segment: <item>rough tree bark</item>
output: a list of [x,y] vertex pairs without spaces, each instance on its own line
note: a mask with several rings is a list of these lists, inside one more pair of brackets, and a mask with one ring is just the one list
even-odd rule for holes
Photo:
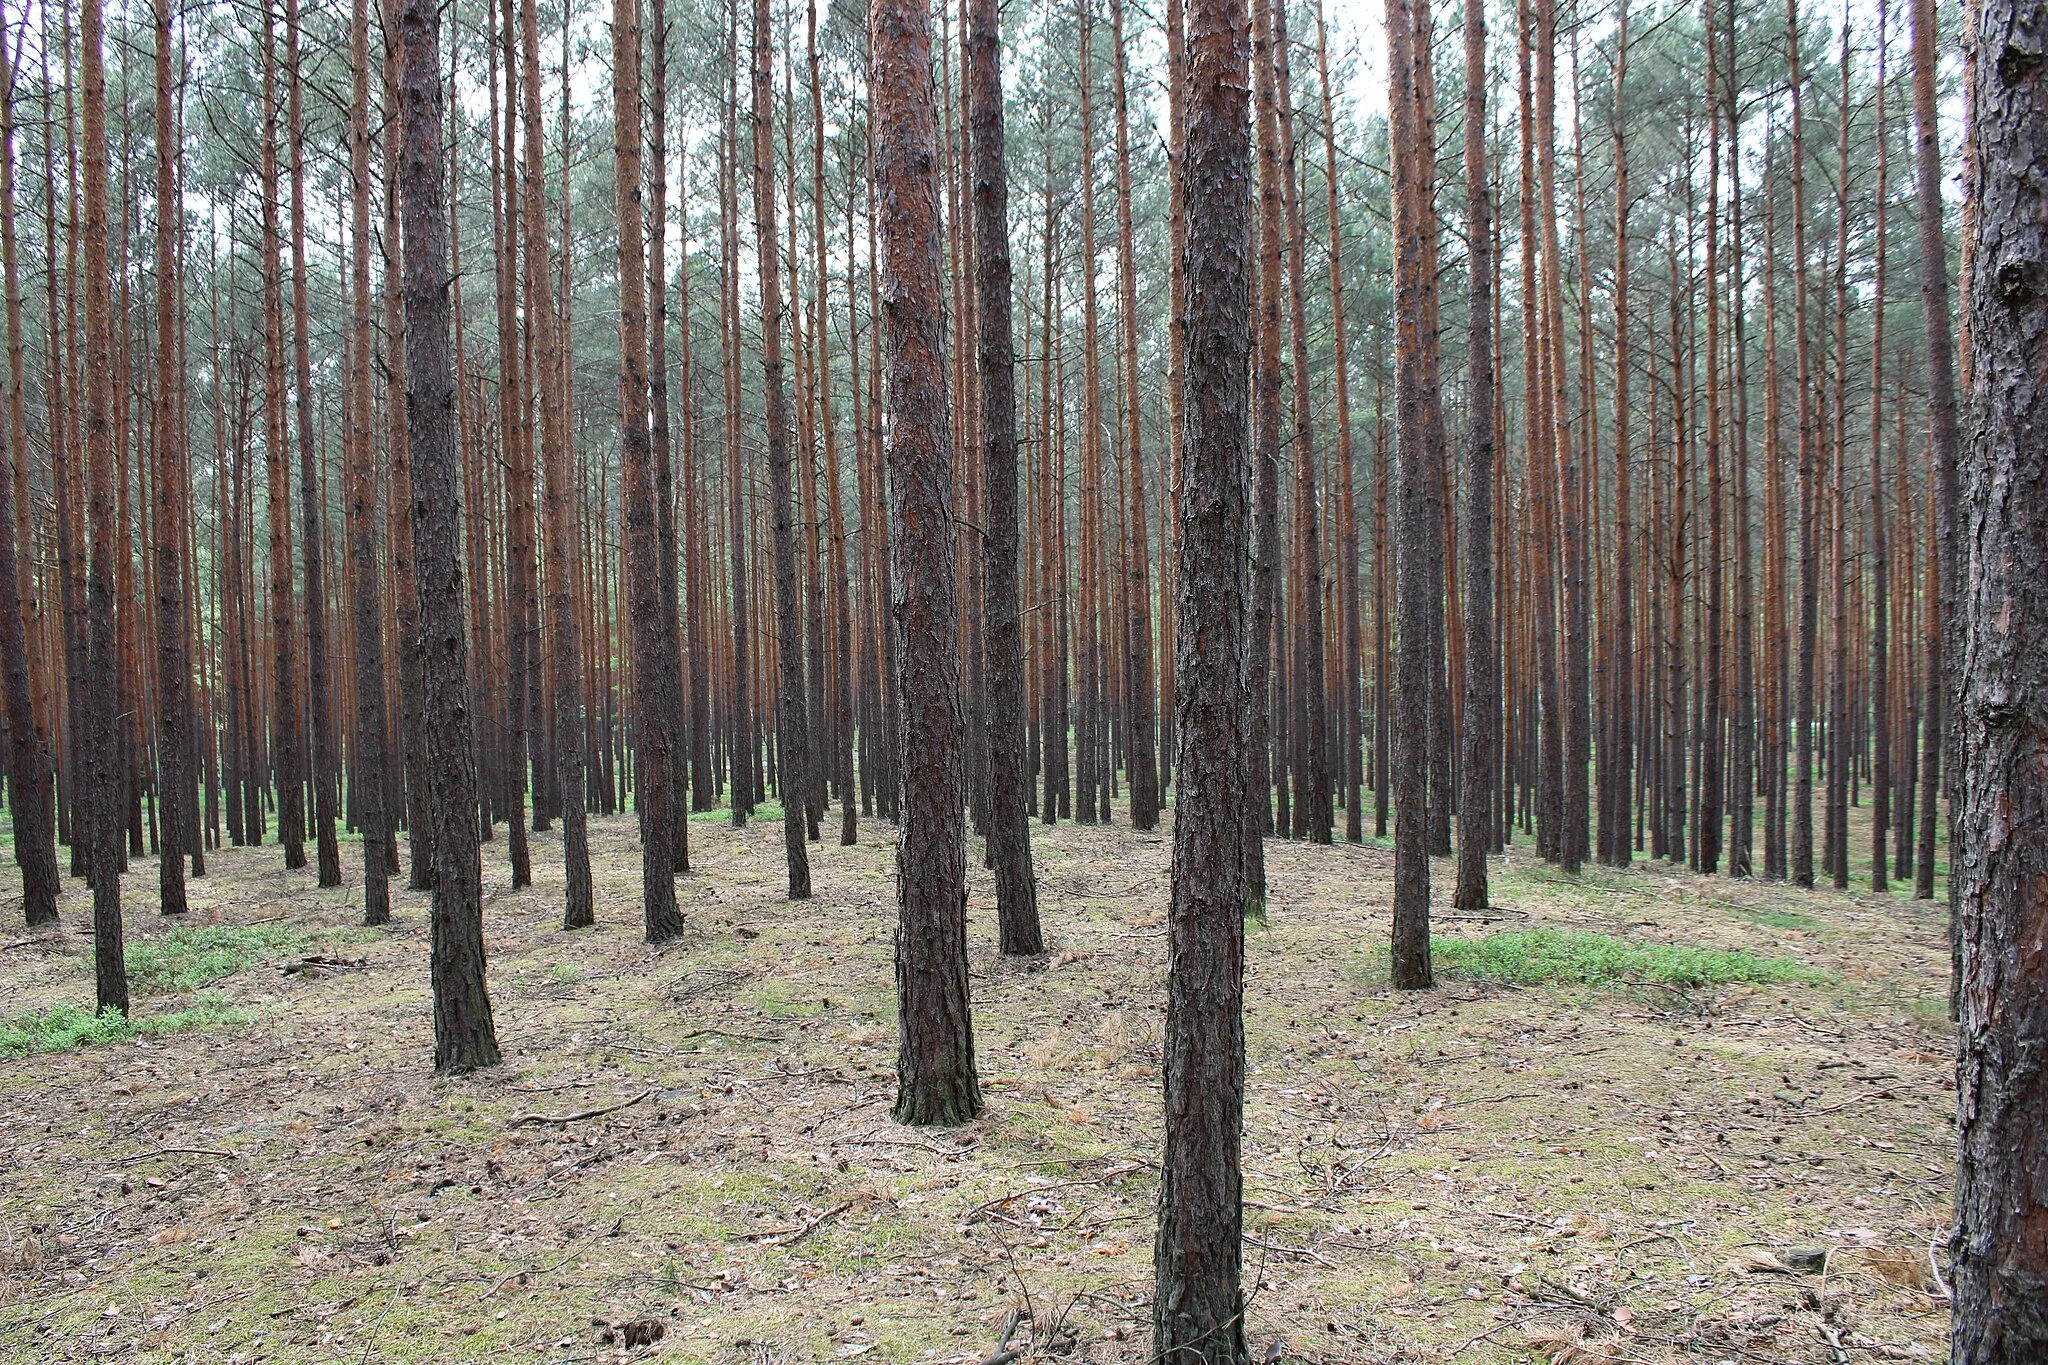
[[770,517],[774,558],[778,673],[776,761],[783,807],[789,895],[795,901],[811,895],[806,839],[806,804],[812,794],[803,647],[805,630],[797,595],[789,437],[782,352],[783,307],[775,221],[775,172],[772,117],[774,101],[770,36],[770,0],[754,0],[752,52],[752,118],[754,230],[758,254],[766,440],[770,478]]
[[0,534],[0,667],[8,726],[8,779],[16,861],[22,870],[24,920],[31,926],[55,920],[60,884],[51,782],[52,756],[47,729],[50,708],[37,702],[34,661],[42,655],[35,622],[36,584],[29,541],[27,433],[23,395],[24,363],[14,204],[14,62],[6,44],[0,42],[0,248],[3,252],[8,355],[8,383],[5,442],[11,454],[0,453]]
[[[89,677],[105,680],[118,676],[120,665],[114,586],[117,550],[113,439],[114,327],[108,259],[108,169],[102,5],[99,0],[82,0],[80,25],[83,108],[83,233],[85,316],[83,384],[91,555],[86,601]],[[121,917],[122,801],[123,776],[118,751],[117,688],[89,685],[82,699],[85,780],[83,821],[93,899],[94,953],[97,1007],[128,1013],[129,997]]]
[[562,367],[551,281],[545,208],[537,5],[534,0],[520,0],[520,95],[525,173],[522,188],[526,316],[532,331],[534,358],[533,396],[538,407],[544,487],[542,508],[548,614],[553,623],[551,659],[554,720],[555,806],[561,820],[565,874],[564,930],[585,927],[595,922],[587,837],[583,686],[576,602],[577,496],[570,465],[567,405],[557,388]]
[[1495,776],[1495,720],[1499,707],[1494,644],[1493,556],[1494,406],[1492,207],[1486,156],[1486,37],[1483,0],[1465,0],[1465,70],[1464,151],[1467,204],[1468,282],[1469,413],[1466,440],[1466,541],[1464,633],[1464,731],[1460,776],[1458,870],[1453,904],[1461,913],[1484,909],[1488,904],[1486,856],[1491,845],[1491,798]]
[[892,614],[900,637],[897,687],[903,714],[897,736],[902,818],[897,848],[898,913],[895,964],[899,1011],[898,1096],[892,1113],[901,1123],[953,1125],[969,1121],[983,1110],[974,1059],[965,922],[965,848],[952,451],[942,296],[937,137],[930,13],[923,0],[872,0],[869,13],[878,213],[885,273],[882,288],[887,369]]
[[407,429],[413,471],[411,516],[419,568],[422,642],[422,711],[435,856],[431,935],[436,1070],[447,1075],[496,1065],[500,1057],[485,980],[472,718],[469,711],[468,651],[460,554],[460,477],[454,437],[455,378],[452,365],[449,245],[444,181],[443,90],[439,51],[439,12],[432,0],[405,0],[399,23],[399,194],[406,321]]
[[1018,580],[1018,478],[1005,132],[997,0],[969,0],[966,61],[971,122],[973,235],[976,285],[985,530],[983,575],[989,769],[985,838],[996,881],[1000,947],[1005,954],[1036,955],[1043,952],[1026,808],[1025,695]]
[[369,265],[370,225],[368,0],[352,0],[350,26],[352,97],[350,116],[351,233],[349,382],[346,402],[349,434],[344,498],[354,636],[356,824],[362,835],[366,923],[374,925],[390,921],[389,879],[392,868],[392,811],[388,806],[390,752],[388,739],[383,634],[382,575],[377,552],[377,476],[372,391],[372,326]]
[[336,778],[331,712],[322,489],[314,437],[306,250],[305,165],[301,109],[300,0],[286,0],[287,88],[287,133],[290,180],[294,381],[301,512],[301,557],[304,588],[308,669],[307,728],[310,732],[317,884],[323,888],[342,885],[336,825]]
[[[185,440],[181,417],[177,335],[182,214],[175,192],[175,163],[179,151],[171,117],[171,16],[169,0],[155,3],[156,228],[157,378],[155,400],[155,557],[158,652],[158,784],[162,806],[159,878],[162,914],[186,912],[185,862],[197,835],[196,792],[190,759],[193,752],[183,539],[190,517]],[[13,526],[0,524],[0,540],[11,540]],[[26,714],[20,723],[33,735],[33,717]],[[11,521],[11,509],[0,509],[0,522]],[[18,639],[9,654],[20,653]],[[0,639],[8,627],[0,620]],[[0,578],[0,592],[10,585]]]
[[614,0],[612,25],[615,174],[619,276],[619,365],[622,514],[625,526],[636,777],[635,796],[642,840],[645,937],[648,943],[663,943],[683,932],[674,889],[676,823],[669,805],[673,798],[672,729],[660,713],[665,694],[660,681],[666,655],[662,645],[663,581],[660,564],[651,441],[648,423],[647,316],[639,75],[641,36],[638,0]]
[[1975,431],[1960,469],[1970,570],[1959,601],[1964,648],[1955,671],[1959,694],[1952,886],[1959,950],[1956,1229],[1953,1235],[1952,1353],[1957,1365],[2013,1365],[2048,1358],[2048,1073],[2048,958],[2041,945],[2048,914],[2048,657],[2040,643],[2048,627],[2048,335],[2048,193],[2039,170],[2048,154],[2048,6],[2040,0],[1983,0],[1971,167],[1974,253],[1967,291]]
[[1244,813],[1248,784],[1246,682],[1249,366],[1251,349],[1250,116],[1246,92],[1252,29],[1242,0],[1192,0],[1187,9],[1184,172],[1187,305],[1182,479],[1174,494],[1178,529],[1175,695],[1177,797],[1169,916],[1168,1000],[1164,1042],[1165,1124],[1153,1299],[1154,1359],[1174,1365],[1235,1365],[1249,1360],[1243,1324],[1241,1148],[1245,1069],[1243,1021],[1244,865],[1241,843],[1259,835]]
[[1429,942],[1429,869],[1427,838],[1429,706],[1432,621],[1443,609],[1427,557],[1442,547],[1436,536],[1442,517],[1443,480],[1433,461],[1436,395],[1425,382],[1425,321],[1436,316],[1433,256],[1426,238],[1435,220],[1427,202],[1434,185],[1434,142],[1423,83],[1432,79],[1429,11],[1409,0],[1389,0],[1387,22],[1391,78],[1390,115],[1395,171],[1393,187],[1398,439],[1396,600],[1399,674],[1395,703],[1393,780],[1396,818],[1396,860],[1393,917],[1392,980],[1397,989],[1419,989],[1432,984]]

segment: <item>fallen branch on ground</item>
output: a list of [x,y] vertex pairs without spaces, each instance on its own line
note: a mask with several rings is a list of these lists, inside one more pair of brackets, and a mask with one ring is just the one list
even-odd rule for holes
[[561,1125],[600,1117],[626,1109],[640,1102],[653,1093],[649,1087],[623,1101],[566,1115],[550,1115],[534,1113],[519,1115],[513,1119],[513,1126],[532,1124]]

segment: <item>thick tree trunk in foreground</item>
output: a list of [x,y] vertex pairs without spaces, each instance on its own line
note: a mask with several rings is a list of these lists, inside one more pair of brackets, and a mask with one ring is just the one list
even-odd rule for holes
[[776,720],[778,791],[782,798],[789,896],[794,900],[808,899],[811,891],[806,839],[806,805],[812,795],[803,648],[804,624],[797,596],[789,438],[781,341],[784,323],[775,217],[775,172],[772,123],[773,104],[770,0],[755,0],[752,51],[753,187],[755,235],[758,253],[766,433],[770,478],[770,517],[774,558],[778,677]]
[[874,69],[875,171],[885,274],[882,290],[887,368],[892,613],[900,636],[898,691],[903,709],[898,741],[902,812],[897,857],[899,923],[894,947],[899,1015],[899,1091],[893,1117],[905,1124],[958,1124],[973,1119],[983,1109],[974,1060],[965,923],[965,850],[952,455],[942,294],[937,142],[929,8],[919,0],[872,0],[869,17]]
[[989,765],[986,841],[997,884],[997,909],[1002,952],[1031,956],[1043,952],[1026,808],[1024,667],[1018,593],[1018,480],[1005,134],[996,0],[970,0],[967,73],[972,125],[974,258],[979,304],[977,319],[986,531],[983,580]]
[[1957,1179],[1951,1350],[1957,1365],[2014,1365],[2048,1358],[2048,1073],[2048,958],[2040,946],[2048,914],[2048,655],[2040,646],[2048,627],[2048,387],[2048,197],[2038,170],[2048,153],[2048,72],[2041,55],[2048,17],[2043,0],[1986,0],[1981,14],[1984,60],[1976,70],[1974,150],[1975,254],[1969,296],[1976,429],[1961,470],[1970,572],[1960,603],[1965,645],[1957,670],[1960,695],[1952,888],[1960,948]]
[[[182,212],[175,191],[174,167],[179,148],[171,130],[171,17],[169,0],[156,0],[155,19],[156,200],[157,390],[154,396],[156,461],[154,515],[158,666],[158,786],[162,807],[159,883],[162,914],[186,912],[185,872],[187,855],[197,842],[196,791],[190,765],[192,741],[183,540],[190,518],[190,501],[184,485],[187,457],[180,415],[177,328],[180,293],[178,274]],[[12,526],[0,527],[0,540],[11,536]]]
[[1154,1359],[1174,1365],[1234,1365],[1248,1360],[1243,1321],[1241,1152],[1245,1066],[1243,1022],[1244,840],[1259,837],[1243,811],[1247,795],[1245,665],[1247,610],[1250,305],[1250,114],[1246,95],[1251,29],[1242,0],[1193,0],[1188,9],[1184,149],[1187,305],[1182,479],[1175,498],[1178,538],[1175,687],[1176,803],[1170,910],[1168,998],[1164,1045],[1165,1122],[1153,1299]]
[[443,93],[439,54],[439,13],[431,0],[405,0],[400,19],[399,106],[399,193],[406,319],[407,429],[413,471],[411,515],[420,580],[422,714],[435,858],[431,935],[436,1071],[453,1074],[496,1065],[500,1057],[485,980],[474,754],[460,548],[460,478],[455,444],[454,407],[457,397],[450,348],[450,273],[443,159]]

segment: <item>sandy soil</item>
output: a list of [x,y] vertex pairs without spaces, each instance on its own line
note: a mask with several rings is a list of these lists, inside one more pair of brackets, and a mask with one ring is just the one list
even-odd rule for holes
[[[286,925],[290,939],[211,987],[247,1021],[0,1061],[0,1356],[8,1360],[389,1361],[453,1360],[982,1361],[1005,1339],[1031,1359],[1145,1362],[1158,1126],[1167,839],[1116,827],[1033,827],[1050,954],[1025,965],[996,956],[991,878],[976,868],[970,905],[977,1041],[989,1112],[958,1132],[893,1126],[892,829],[865,821],[858,847],[813,846],[814,901],[784,902],[777,823],[737,830],[709,817],[692,825],[695,870],[678,884],[691,933],[660,952],[640,942],[631,821],[593,825],[600,925],[561,933],[557,836],[534,837],[535,888],[510,892],[503,841],[485,846],[490,979],[505,1066],[454,1082],[431,1076],[425,899],[403,892],[392,930],[360,931],[358,890],[319,891],[272,848],[221,851],[194,893],[194,924]],[[1437,864],[1439,935],[1468,936],[1531,924],[1788,957],[1825,974],[1810,983],[1681,991],[1632,983],[1514,988],[1450,976],[1434,991],[1400,996],[1384,987],[1391,852],[1271,843],[1272,912],[1248,939],[1247,1324],[1255,1358],[1302,1360],[1832,1362],[1943,1359],[1952,1108],[1944,922],[1928,902],[1713,881],[1659,866],[1568,880],[1536,865],[1526,839],[1496,866],[1496,921],[1449,915],[1449,863]],[[84,889],[69,888],[62,932],[0,950],[0,1015],[91,1000]],[[130,938],[161,934],[149,859],[127,877]],[[313,953],[363,965],[284,973]],[[0,906],[19,916],[13,866],[0,871]],[[162,994],[138,998],[138,1017],[191,1003]]]

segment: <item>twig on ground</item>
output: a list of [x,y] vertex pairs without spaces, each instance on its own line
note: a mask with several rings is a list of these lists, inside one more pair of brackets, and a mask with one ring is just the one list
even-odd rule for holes
[[516,1270],[498,1280],[479,1297],[488,1300],[513,1281],[521,1279],[530,1279],[552,1273],[582,1253],[580,1248],[549,1265],[538,1269],[524,1269]]
[[166,1155],[188,1155],[207,1156],[232,1160],[240,1158],[238,1153],[224,1150],[192,1147],[163,1147],[117,1159],[115,1164],[122,1165],[131,1164]]
[[787,1248],[805,1239],[826,1223],[851,1209],[857,1201],[849,1199],[796,1227],[774,1229],[742,1235],[741,1240],[765,1240],[776,1246]]
[[675,1041],[684,1041],[703,1036],[714,1036],[737,1040],[770,1043],[779,1043],[785,1040],[778,1036],[755,1035],[733,1032],[712,1028],[701,1028],[688,1031],[678,1036]]
[[566,1115],[550,1115],[534,1113],[518,1115],[513,1121],[513,1126],[532,1124],[561,1125],[601,1117],[630,1107],[640,1102],[653,1093],[650,1087],[623,1101]]

